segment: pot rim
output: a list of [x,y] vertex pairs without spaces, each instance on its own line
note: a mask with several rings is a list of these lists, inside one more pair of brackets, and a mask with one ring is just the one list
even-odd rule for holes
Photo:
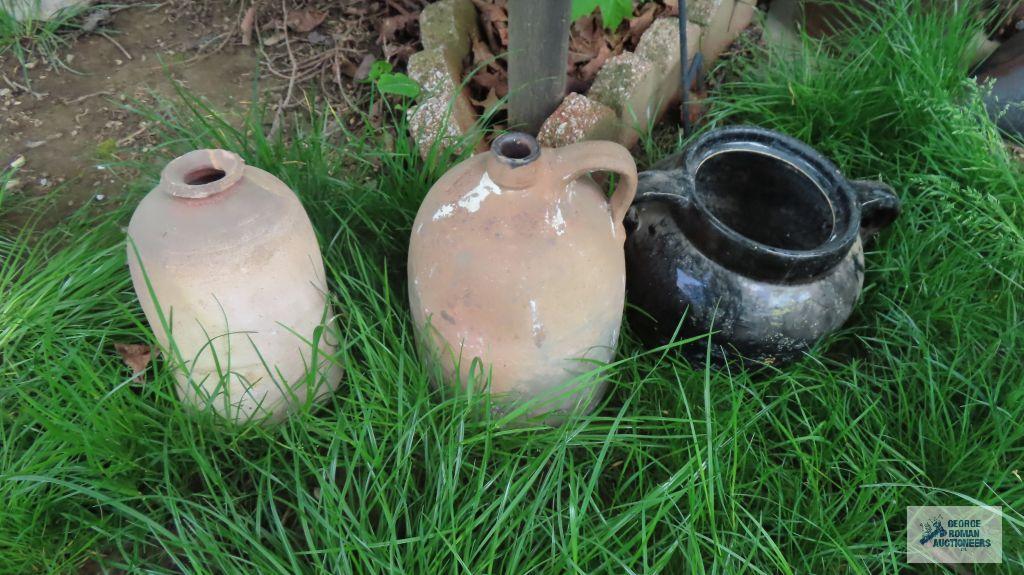
[[[706,241],[718,246],[726,243],[740,249],[725,250],[728,258],[745,273],[770,279],[795,279],[802,276],[815,276],[830,270],[846,256],[858,238],[861,209],[851,185],[832,162],[808,145],[792,137],[764,128],[740,125],[711,130],[700,137],[684,151],[682,172],[691,193],[688,199],[705,223],[700,226],[701,235],[713,236]],[[713,157],[730,152],[747,152],[767,156],[790,165],[815,184],[829,203],[833,214],[833,229],[828,239],[818,246],[808,249],[788,249],[762,243],[739,232],[723,222],[711,211],[696,190],[696,175],[705,162]]]
[[160,185],[166,193],[176,198],[195,200],[206,198],[224,192],[236,184],[244,174],[245,166],[244,158],[231,151],[220,149],[197,149],[179,156],[167,164],[161,172]]

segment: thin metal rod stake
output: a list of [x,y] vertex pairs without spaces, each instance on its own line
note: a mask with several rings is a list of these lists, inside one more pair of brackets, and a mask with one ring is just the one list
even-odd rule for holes
[[689,104],[689,89],[695,78],[700,79],[703,60],[703,54],[696,53],[691,66],[689,62],[687,28],[687,9],[686,0],[679,0],[679,27],[681,62],[681,122],[683,130],[684,139],[690,139],[692,128],[688,112]]
[[684,135],[684,139],[688,139],[690,134],[691,129],[688,111],[688,62],[687,13],[686,0],[679,0],[679,29],[681,61],[681,121]]

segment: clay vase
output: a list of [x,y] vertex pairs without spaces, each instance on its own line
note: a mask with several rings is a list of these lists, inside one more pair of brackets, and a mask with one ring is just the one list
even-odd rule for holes
[[201,410],[211,410],[232,421],[256,419],[281,420],[292,407],[326,394],[339,384],[342,369],[328,357],[337,350],[327,326],[333,318],[328,304],[323,262],[313,228],[296,195],[277,178],[260,169],[246,166],[240,156],[226,150],[197,150],[174,159],[163,169],[159,185],[143,198],[129,224],[128,260],[133,284],[148,321],[171,364],[176,367],[177,392],[182,401]]
[[705,335],[711,334],[710,359],[717,366],[736,358],[743,363],[781,365],[797,359],[823,337],[842,326],[852,312],[864,282],[864,242],[895,219],[900,211],[900,200],[887,185],[877,182],[853,182],[846,180],[832,163],[808,146],[792,138],[756,127],[733,127],[707,132],[677,157],[640,175],[639,194],[626,220],[627,231],[628,297],[633,309],[629,323],[647,344],[655,347],[676,339],[703,338],[679,348],[693,364],[704,365],[709,349]]
[[[493,410],[502,413],[519,406],[526,417],[541,416],[547,423],[560,423],[570,414],[591,411],[605,391],[602,377],[590,374],[602,362],[612,361],[622,320],[625,283],[623,218],[636,192],[636,165],[626,149],[612,142],[586,142],[558,149],[540,148],[535,139],[524,133],[507,133],[494,140],[490,152],[474,156],[451,169],[432,188],[419,208],[412,230],[408,262],[410,302],[421,354],[427,364],[439,369],[447,385],[490,389]],[[621,177],[611,200],[585,175],[595,171],[612,171]]]

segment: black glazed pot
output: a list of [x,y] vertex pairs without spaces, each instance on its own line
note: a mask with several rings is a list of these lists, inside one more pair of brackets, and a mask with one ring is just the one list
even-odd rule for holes
[[1024,109],[1021,105],[1024,100],[1024,35],[1017,34],[1002,44],[976,71],[977,80],[983,84],[994,81],[991,91],[985,93],[985,102],[988,113],[1001,129],[1018,137],[1024,136]]
[[[709,131],[661,169],[641,173],[638,195],[626,219],[627,296],[632,327],[649,346],[711,333],[713,363],[720,364],[732,358],[758,363],[779,365],[797,358],[824,336],[842,326],[851,313],[864,282],[863,242],[897,218],[901,203],[890,187],[878,182],[848,182],[831,162],[801,141],[765,129],[741,126]],[[682,345],[682,350],[693,363],[704,364],[707,345]]]

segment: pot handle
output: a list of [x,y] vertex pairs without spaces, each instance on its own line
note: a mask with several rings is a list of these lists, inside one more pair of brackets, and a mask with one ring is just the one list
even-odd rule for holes
[[556,160],[554,164],[555,175],[567,184],[589,173],[597,171],[609,171],[620,175],[621,179],[609,201],[613,220],[617,225],[621,225],[637,191],[638,177],[635,162],[627,149],[617,143],[606,141],[588,141],[553,150]]
[[861,217],[860,234],[862,241],[866,241],[895,221],[901,211],[901,202],[898,196],[890,186],[879,181],[858,180],[849,182],[857,195],[858,200],[861,206]]

